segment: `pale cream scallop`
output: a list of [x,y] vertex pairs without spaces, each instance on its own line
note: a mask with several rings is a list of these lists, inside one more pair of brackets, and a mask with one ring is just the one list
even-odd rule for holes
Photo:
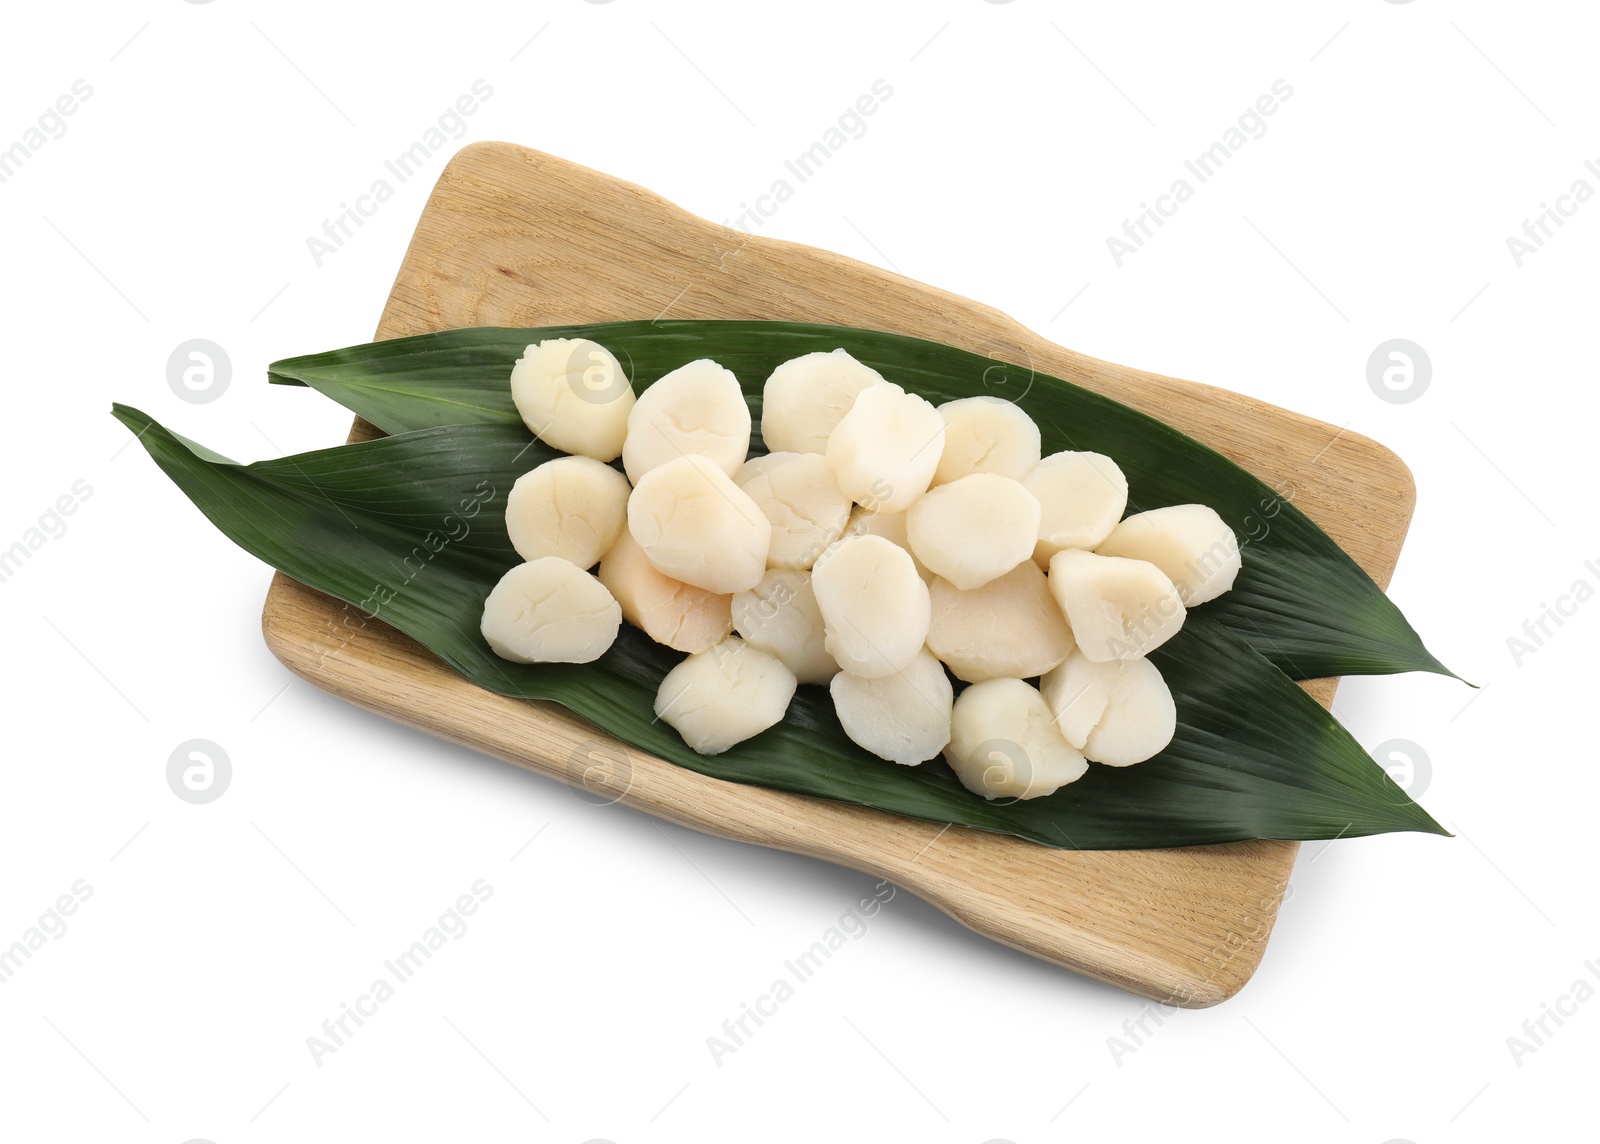
[[882,678],[864,678],[841,672],[832,677],[830,692],[840,724],[853,742],[879,757],[898,764],[914,765],[936,757],[950,741],[953,688],[940,662],[924,648],[904,670]]
[[1176,585],[1187,608],[1202,604],[1229,590],[1242,566],[1240,548],[1236,535],[1213,509],[1204,504],[1184,504],[1150,510],[1131,515],[1118,524],[1097,550],[1101,554],[1147,560],[1162,570]]
[[1051,592],[1066,617],[1078,646],[1090,660],[1101,662],[1137,658],[1162,645],[1182,628],[1186,613],[1175,585],[1159,568],[1148,562],[1069,549],[1052,556],[1048,578]]
[[893,513],[879,512],[860,506],[855,506],[843,535],[874,535],[881,536],[909,553],[920,576],[928,583],[935,575],[923,565],[910,548],[906,530],[906,512]]
[[[1081,751],[1105,713],[1110,693],[1107,683],[1107,675],[1122,665],[1116,661],[1098,663],[1091,660],[1079,650],[1075,650],[1059,666],[1045,674],[1040,680],[1039,689],[1056,720],[1058,727],[1069,744]],[[1130,663],[1148,663],[1148,659],[1126,661]]]
[[1161,672],[1147,659],[1095,663],[1078,651],[1041,679],[1040,690],[1066,740],[1093,762],[1114,766],[1128,766],[1147,760],[1169,746],[1176,729],[1176,705]]
[[745,460],[750,446],[751,416],[736,375],[710,359],[699,359],[673,370],[642,391],[627,420],[627,437],[621,450],[626,475],[636,486],[647,471],[685,454],[709,457],[726,475],[732,476]]
[[972,684],[995,678],[1030,678],[1042,675],[1064,661],[1074,648],[1072,634],[1048,587],[1047,578],[1031,560],[1024,560],[1009,572],[976,589],[961,590],[942,578],[935,578],[930,585],[931,616],[927,647],[961,679]]
[[527,561],[554,555],[585,569],[592,567],[613,544],[624,528],[630,487],[624,475],[610,466],[586,456],[567,456],[545,462],[517,479],[507,497],[505,519],[509,538],[520,556]]
[[1020,679],[996,679],[971,685],[956,698],[952,712],[951,739],[944,757],[967,789],[988,799],[1024,800],[1045,796],[1082,777],[1089,767],[1083,755],[1065,740],[1041,694],[1031,685]]
[[557,449],[608,463],[621,455],[635,396],[618,360],[600,344],[584,339],[551,339],[528,346],[511,371],[510,384],[513,401],[522,420],[541,440]]
[[1021,481],[1037,497],[1042,509],[1035,559],[1043,566],[1057,552],[1069,548],[1093,549],[1108,537],[1127,507],[1128,480],[1113,460],[1099,453],[1067,451],[1046,456]]
[[770,568],[809,569],[824,550],[842,535],[853,505],[841,490],[825,457],[809,453],[778,452],[748,459],[734,475],[735,483],[752,497],[771,524],[771,541],[767,560]]
[[864,389],[829,437],[825,453],[842,489],[855,502],[882,513],[904,511],[928,489],[944,446],[944,420],[928,401],[889,382]]
[[933,572],[963,590],[978,588],[1031,558],[1038,535],[1041,507],[1034,494],[1016,480],[989,473],[975,473],[930,490],[908,508],[906,520],[908,542],[918,559]]
[[628,529],[654,567],[662,574],[717,594],[729,594],[755,587],[765,572],[772,528],[758,506],[712,459],[698,455],[679,456],[645,473],[633,490],[627,505]]
[[812,587],[810,572],[772,568],[755,587],[732,596],[732,614],[734,627],[747,644],[776,656],[793,672],[800,683],[826,684],[840,669],[825,645],[825,624]]
[[624,620],[640,629],[654,641],[681,652],[696,653],[712,647],[733,632],[732,595],[713,593],[664,575],[651,564],[626,527],[601,560],[597,576],[617,600]]
[[618,603],[598,580],[578,566],[556,557],[545,557],[513,567],[503,575],[485,601],[479,630],[497,656],[517,663],[589,663],[599,658],[615,641],[622,619]]
[[659,687],[654,706],[656,716],[676,729],[693,751],[705,755],[716,755],[782,721],[796,688],[796,678],[780,660],[731,636],[710,649],[690,656],[667,673]]
[[1118,669],[1108,682],[1109,696],[1105,715],[1089,736],[1083,750],[1085,757],[1099,764],[1119,767],[1137,764],[1156,756],[1170,744],[1175,734],[1177,716],[1174,698],[1159,670],[1147,660],[1138,659],[1116,665]]
[[946,424],[944,446],[932,483],[936,487],[976,472],[988,472],[1018,480],[1023,479],[1041,460],[1041,436],[1039,428],[1032,418],[1013,402],[994,396],[976,396],[947,402],[937,407]]
[[827,550],[812,569],[812,586],[825,623],[825,645],[843,670],[868,678],[879,678],[904,669],[925,645],[930,617],[929,594],[908,553],[882,537],[865,535],[843,538]]
[[841,347],[832,351],[806,354],[780,364],[765,382],[760,430],[768,450],[820,454],[825,453],[829,436],[863,389],[886,383],[881,374],[858,361]]

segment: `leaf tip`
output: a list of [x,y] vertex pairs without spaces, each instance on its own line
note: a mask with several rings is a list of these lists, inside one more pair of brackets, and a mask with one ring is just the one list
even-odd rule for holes
[[1475,689],[1479,689],[1479,685],[1473,684],[1446,666],[1429,650],[1425,646],[1421,646],[1419,640],[1419,647],[1426,661],[1421,664],[1420,669],[1434,674],[1438,674],[1455,680]]
[[299,359],[290,358],[277,361],[270,364],[267,368],[267,379],[269,384],[305,387],[309,385],[296,370],[296,363]]
[[1413,801],[1410,805],[1414,808],[1421,822],[1414,828],[1419,832],[1453,839],[1456,835],[1436,820],[1419,804]]
[[151,423],[152,419],[137,408],[114,401],[110,411],[113,417],[127,427],[146,426]]

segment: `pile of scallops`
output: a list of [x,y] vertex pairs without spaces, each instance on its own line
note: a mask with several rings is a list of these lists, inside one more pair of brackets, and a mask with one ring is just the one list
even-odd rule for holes
[[1179,632],[1188,609],[1229,590],[1241,565],[1237,538],[1212,508],[1195,503],[1128,515],[1128,481],[1113,459],[1089,451],[1041,455],[1040,429],[1016,403],[984,395],[931,405],[838,348],[785,361],[765,382],[759,430],[769,453],[750,457],[752,417],[736,375],[708,358],[683,364],[636,396],[615,356],[591,340],[553,339],[528,346],[510,374],[512,397],[527,427],[563,455],[521,476],[507,496],[505,526],[522,563],[505,574],[486,599],[480,630],[495,654],[518,663],[595,661],[611,647],[624,620],[685,657],[660,681],[654,712],[700,754],[718,754],[782,721],[799,684],[827,686],[843,731],[862,748],[894,764],[914,765],[942,755],[968,790],[992,800],[1045,796],[1085,775],[1091,762],[1120,767],[1150,759],[1170,743],[1176,724],[1175,700],[1148,653]]

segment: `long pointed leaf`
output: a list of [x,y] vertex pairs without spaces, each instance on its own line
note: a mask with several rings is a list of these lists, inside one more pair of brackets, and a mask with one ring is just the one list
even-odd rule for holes
[[1165,753],[1134,768],[1092,767],[1087,777],[1046,798],[1008,805],[987,802],[963,789],[941,759],[915,768],[888,764],[865,753],[842,733],[825,688],[801,686],[784,722],[722,755],[699,756],[649,713],[659,681],[680,657],[627,625],[610,653],[589,665],[515,665],[492,655],[477,629],[483,600],[501,573],[517,561],[502,520],[504,497],[517,475],[557,454],[514,425],[446,426],[249,465],[211,459],[137,410],[118,405],[113,412],[141,441],[158,464],[215,525],[242,547],[299,581],[370,612],[422,643],[470,681],[501,694],[557,701],[626,742],[703,774],[1019,836],[1050,846],[1083,849],[1170,847],[1259,837],[1315,839],[1404,830],[1443,832],[1319,705],[1226,628],[1198,611],[1155,657],[1177,700],[1180,727]]
[[269,369],[273,381],[309,384],[387,432],[397,433],[449,424],[520,425],[507,384],[511,366],[528,343],[551,337],[589,337],[618,354],[637,390],[693,358],[710,356],[735,372],[759,415],[762,384],[775,366],[799,354],[842,346],[890,379],[936,403],[982,392],[1013,399],[1039,423],[1046,453],[1068,448],[1098,451],[1115,459],[1131,481],[1130,512],[1190,501],[1211,505],[1247,544],[1244,568],[1233,590],[1207,607],[1209,614],[1295,679],[1419,670],[1451,674],[1426,648],[1404,616],[1355,561],[1293,504],[1228,458],[1154,418],[1067,382],[933,342],[868,330],[778,322],[672,320],[526,329],[474,328],[390,340],[281,361]]

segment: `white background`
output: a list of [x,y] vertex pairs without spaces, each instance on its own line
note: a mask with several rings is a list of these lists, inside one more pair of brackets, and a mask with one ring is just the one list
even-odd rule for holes
[[[1587,603],[1519,664],[1506,641],[1581,578],[1600,584],[1593,496],[1595,262],[1600,205],[1587,203],[1519,268],[1505,240],[1600,160],[1592,6],[1344,2],[1108,6],[960,3],[350,5],[132,0],[11,11],[0,79],[0,148],[14,142],[79,78],[94,94],[0,189],[7,386],[0,468],[0,548],[20,538],[78,480],[93,492],[0,591],[6,678],[5,796],[0,806],[0,946],[18,939],[79,878],[93,894],[0,991],[0,1132],[27,1140],[228,1141],[462,1138],[611,1141],[884,1138],[948,1141],[1195,1138],[1370,1142],[1576,1138],[1600,1045],[1600,1003],[1584,1002],[1530,1054],[1507,1046],[1600,957],[1593,878],[1596,604]],[[639,183],[717,222],[734,218],[878,78],[894,96],[759,232],[830,248],[989,303],[1075,350],[1256,395],[1386,442],[1416,473],[1419,507],[1392,592],[1436,652],[1482,690],[1422,675],[1346,682],[1337,712],[1365,746],[1405,738],[1432,760],[1422,800],[1458,837],[1399,835],[1306,846],[1258,977],[1221,1008],[1172,1015],[1128,1055],[1110,1045],[1144,1002],[981,940],[903,892],[720,1067],[705,1041],[874,884],[869,877],[672,828],[366,715],[293,681],[262,646],[257,617],[270,572],[213,531],[107,414],[115,398],[242,460],[338,442],[349,415],[313,394],[264,385],[269,360],[368,339],[429,186],[453,149],[477,138],[517,141]],[[306,1042],[478,878],[494,888],[469,928],[319,1068]],[[1254,140],[1119,269],[1105,242],[1280,77],[1295,93]],[[478,78],[494,89],[460,135],[319,268],[305,243]],[[165,783],[168,753],[191,737],[215,740],[233,760],[232,786],[209,806],[180,802]],[[1394,336],[1422,344],[1434,365],[1430,389],[1408,405],[1379,400],[1366,381],[1368,353]],[[192,405],[167,386],[168,353],[196,336],[225,347],[234,379],[218,401]]]

